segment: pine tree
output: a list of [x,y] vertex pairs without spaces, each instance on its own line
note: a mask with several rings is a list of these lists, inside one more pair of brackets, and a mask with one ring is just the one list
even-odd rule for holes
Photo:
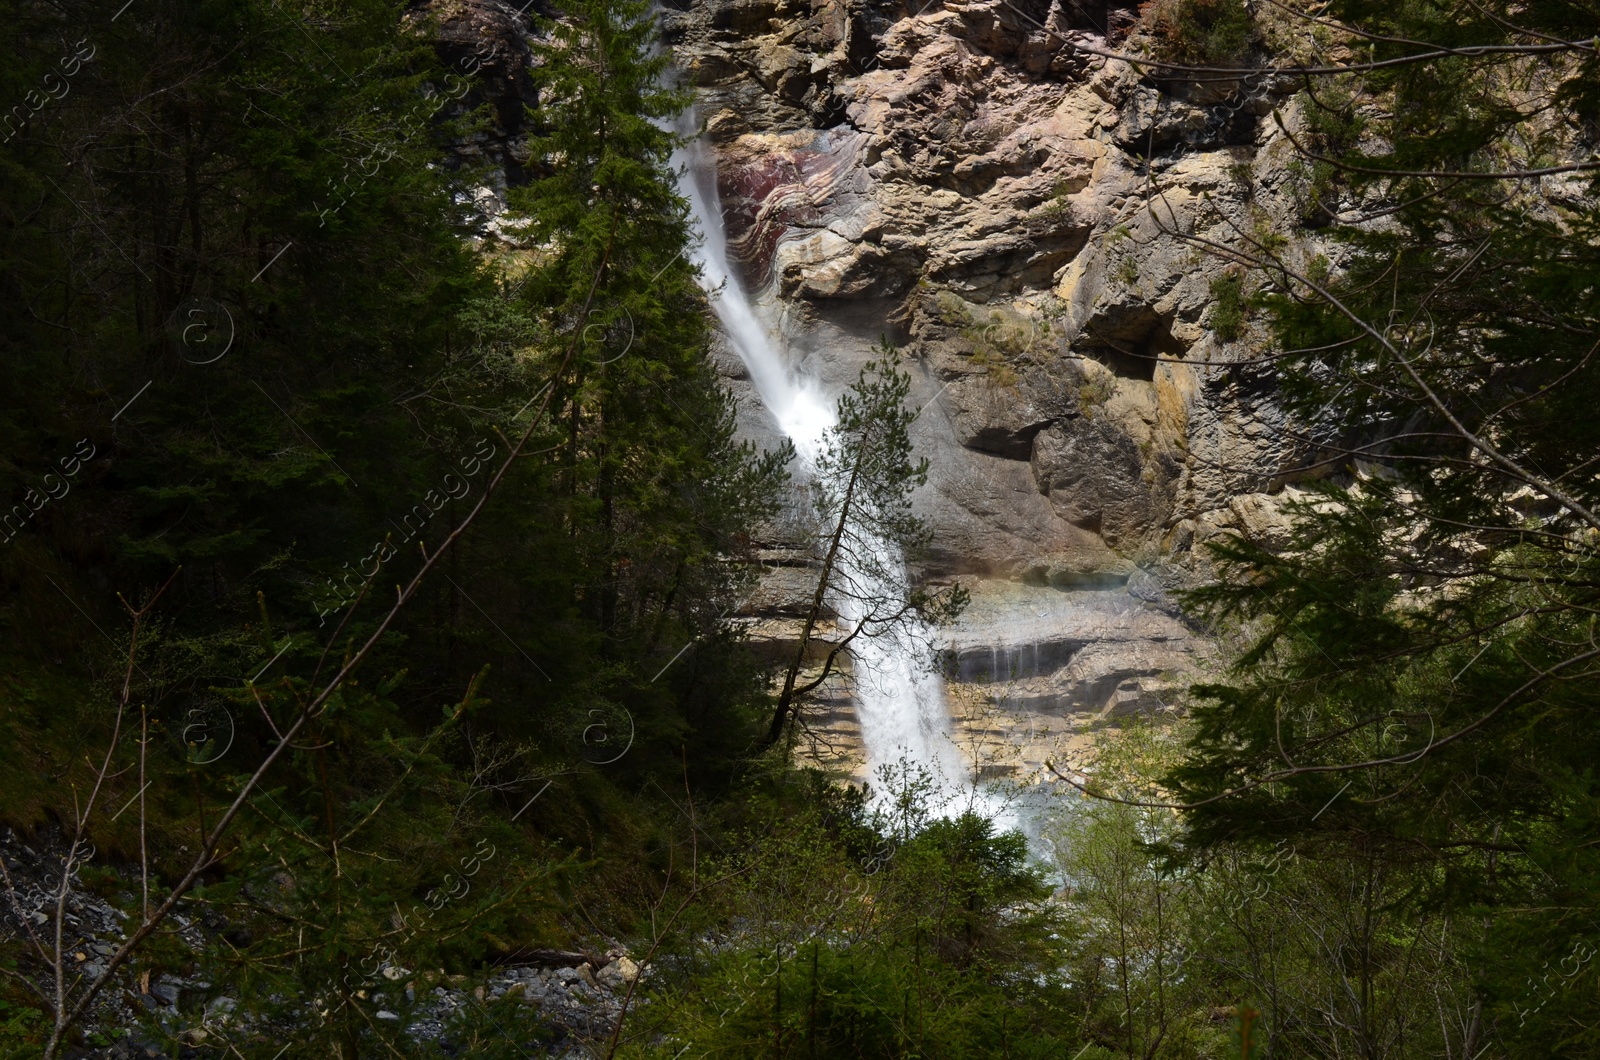
[[1592,1046],[1597,1010],[1590,996],[1566,989],[1530,1018],[1533,972],[1580,942],[1600,941],[1600,869],[1583,834],[1600,807],[1594,772],[1595,607],[1600,603],[1600,480],[1594,472],[1600,425],[1590,411],[1600,384],[1600,197],[1585,128],[1599,105],[1593,4],[1425,5],[1347,2],[1328,13],[1359,28],[1362,72],[1314,85],[1300,100],[1310,120],[1295,126],[1308,209],[1341,247],[1333,263],[1258,244],[1258,263],[1281,294],[1268,300],[1276,322],[1285,401],[1337,474],[1300,508],[1294,541],[1280,553],[1237,540],[1218,547],[1223,578],[1191,599],[1216,616],[1246,619],[1255,639],[1228,680],[1202,687],[1190,760],[1169,777],[1199,848],[1291,838],[1330,857],[1375,858],[1409,873],[1419,902],[1487,915],[1483,1043],[1493,1022],[1517,1055],[1547,1055],[1555,1042]]
[[[596,762],[645,773],[694,761],[694,781],[724,776],[759,727],[760,670],[721,618],[742,578],[746,529],[771,512],[785,459],[735,444],[732,407],[706,360],[706,307],[684,255],[689,229],[668,168],[672,140],[650,121],[673,112],[641,13],[596,5],[561,22],[549,56],[551,136],[535,146],[544,178],[520,200],[542,245],[520,291],[467,248],[471,179],[438,163],[467,84],[385,0],[305,7],[253,0],[141,4],[111,24],[103,5],[68,0],[58,9],[29,9],[14,23],[28,48],[48,54],[64,25],[96,26],[97,54],[65,97],[0,149],[0,175],[21,204],[0,254],[4,354],[30,390],[5,394],[6,485],[26,516],[0,546],[8,673],[36,676],[44,659],[71,658],[72,704],[56,716],[0,698],[0,775],[35,776],[50,757],[68,762],[31,804],[68,821],[95,778],[85,746],[111,763],[87,829],[111,850],[149,850],[155,892],[189,871],[196,831],[206,835],[242,789],[250,794],[215,862],[192,880],[257,934],[234,985],[323,999],[335,1014],[305,1047],[354,1055],[371,1019],[347,971],[381,944],[411,960],[461,961],[498,939],[552,930],[541,900],[523,892],[551,868],[540,834],[593,848],[596,836],[639,834],[644,816]],[[420,936],[391,922],[394,905],[424,900],[473,848],[466,827],[507,847],[459,918]],[[536,435],[487,507],[399,612],[393,595],[466,519],[509,447],[551,395],[560,430]],[[111,660],[131,676],[108,711],[97,628],[126,629],[115,592],[140,601],[165,586],[133,655],[112,637]],[[303,911],[316,930],[292,939],[273,915],[256,922],[249,895],[283,870],[294,883],[273,909]],[[219,761],[182,743],[193,711],[213,710],[234,727]],[[513,825],[529,777],[590,768],[581,795],[555,791]],[[362,645],[364,673],[333,677]],[[35,952],[23,974],[54,981]],[[313,948],[286,969],[274,954]]]
[[[755,691],[753,663],[727,642],[721,621],[749,573],[748,531],[773,512],[786,454],[763,454],[735,440],[734,406],[706,357],[712,331],[703,295],[685,251],[692,234],[687,203],[677,193],[670,162],[679,141],[664,125],[688,103],[685,93],[664,87],[668,57],[657,49],[648,7],[642,3],[575,3],[563,8],[539,49],[540,133],[531,144],[537,179],[510,197],[531,242],[543,248],[521,282],[519,297],[545,333],[564,336],[578,315],[588,313],[570,367],[555,383],[555,412],[542,448],[551,455],[540,471],[548,505],[527,528],[543,561],[519,574],[546,626],[582,630],[581,649],[558,655],[553,674],[567,685],[565,698],[580,720],[596,709],[626,713],[650,747],[668,747],[692,730],[733,740],[746,722],[704,715],[690,723],[683,710],[731,693],[748,708]],[[714,691],[718,672],[744,674],[745,689]],[[690,641],[702,647],[672,662]]]
[[[899,353],[884,340],[878,358],[864,366],[855,384],[838,400],[835,425],[826,433],[810,486],[819,568],[816,587],[802,623],[795,655],[784,672],[782,687],[765,736],[768,747],[780,742],[807,697],[837,673],[840,656],[859,638],[903,637],[926,622],[936,624],[953,619],[966,606],[966,592],[959,587],[934,590],[910,587],[906,563],[930,543],[932,528],[912,510],[912,493],[927,481],[928,461],[913,460],[910,427],[918,414],[905,406],[911,377],[899,368]],[[842,635],[829,644],[819,669],[802,678],[819,624],[831,611],[846,617]]]

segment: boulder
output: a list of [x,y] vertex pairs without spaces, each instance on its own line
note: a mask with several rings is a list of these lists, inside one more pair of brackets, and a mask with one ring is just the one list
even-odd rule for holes
[[604,966],[599,972],[597,977],[600,983],[615,991],[624,990],[639,978],[640,970],[638,965],[626,956],[621,956]]

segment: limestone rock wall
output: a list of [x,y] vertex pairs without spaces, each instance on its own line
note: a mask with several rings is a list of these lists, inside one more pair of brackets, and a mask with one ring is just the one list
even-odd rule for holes
[[[1058,741],[1128,710],[1165,708],[1211,653],[1165,596],[1172,584],[1205,574],[1196,546],[1219,532],[1282,534],[1279,497],[1305,456],[1284,430],[1263,330],[1247,320],[1213,328],[1215,293],[1240,273],[1223,255],[1202,253],[1179,232],[1228,246],[1299,221],[1288,143],[1272,114],[1294,121],[1292,86],[1264,80],[1162,85],[1069,45],[1116,46],[1136,20],[1128,7],[1057,0],[708,0],[667,11],[663,26],[699,99],[699,115],[717,150],[718,180],[734,256],[781,320],[795,358],[842,390],[883,335],[904,347],[916,373],[917,441],[934,470],[920,502],[938,531],[923,577],[965,580],[976,602],[949,636],[953,695],[966,737],[1007,770],[1035,767]],[[781,607],[760,613],[764,633],[783,640]],[[831,732],[849,729],[836,704]],[[791,563],[780,578],[804,580]]]

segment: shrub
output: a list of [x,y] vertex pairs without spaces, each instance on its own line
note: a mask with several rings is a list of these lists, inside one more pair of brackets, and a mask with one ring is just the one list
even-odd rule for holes
[[38,1055],[46,1024],[45,1017],[37,1009],[16,1004],[0,999],[0,1058],[19,1058]]
[[1116,394],[1116,381],[1114,376],[1108,372],[1101,372],[1086,377],[1080,385],[1077,395],[1081,412],[1087,416],[1092,416],[1095,410],[1110,400]]
[[1208,323],[1216,337],[1223,342],[1236,341],[1243,333],[1247,317],[1248,303],[1243,291],[1243,276],[1235,272],[1228,272],[1211,280],[1210,290],[1213,300]]
[[1249,51],[1257,36],[1255,24],[1242,0],[1158,0],[1145,8],[1145,21],[1156,37],[1159,56],[1167,61],[1200,65],[1221,65],[1237,60]]

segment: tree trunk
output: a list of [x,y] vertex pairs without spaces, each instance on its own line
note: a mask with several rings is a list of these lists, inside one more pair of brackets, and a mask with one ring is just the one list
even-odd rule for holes
[[843,537],[851,510],[865,452],[869,439],[864,435],[860,441],[835,526],[833,530],[810,608],[803,626],[795,659],[786,672],[784,685],[767,734],[760,746],[765,749],[775,745],[782,737],[795,705],[795,687],[798,675],[803,665],[811,637],[819,618],[842,544]]

